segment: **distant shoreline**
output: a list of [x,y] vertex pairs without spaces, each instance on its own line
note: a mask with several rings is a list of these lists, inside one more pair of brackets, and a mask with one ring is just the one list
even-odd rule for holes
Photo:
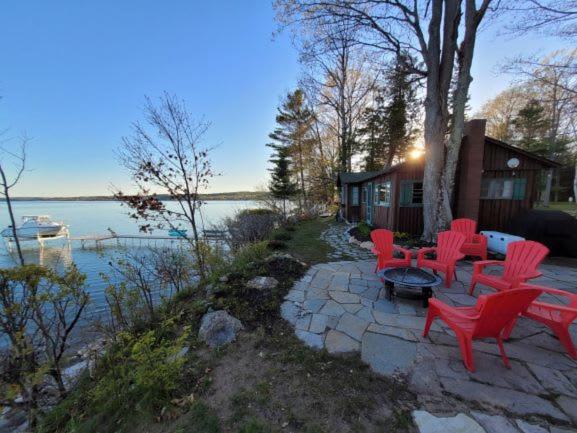
[[[217,193],[205,194],[201,194],[202,200],[211,201],[222,201],[229,200],[246,201],[263,199],[268,194],[265,192],[241,191],[237,192]],[[74,197],[12,197],[11,201],[118,201],[112,196],[76,196]],[[167,195],[159,194],[157,197],[161,200],[171,200]],[[0,202],[4,202],[5,198],[1,198]]]

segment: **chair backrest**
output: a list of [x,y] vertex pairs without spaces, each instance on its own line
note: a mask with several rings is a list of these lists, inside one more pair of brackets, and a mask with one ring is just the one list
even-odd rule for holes
[[376,229],[371,232],[371,239],[376,248],[386,260],[393,258],[393,248],[394,236],[392,232],[388,230],[384,229]]
[[549,252],[548,248],[540,243],[532,241],[517,241],[509,244],[507,248],[503,276],[504,279],[511,282],[520,275],[530,273],[536,271],[540,263],[542,262]]
[[446,231],[438,233],[437,238],[437,260],[443,262],[447,262],[453,259],[455,254],[459,252],[462,246],[465,241],[465,236],[459,232],[449,231]]
[[465,242],[472,242],[474,233],[476,235],[477,222],[471,219],[463,218],[460,219],[456,219],[451,222],[451,231],[462,233],[466,238]]
[[479,296],[477,303],[475,307],[479,312],[480,316],[476,323],[473,333],[474,337],[482,338],[487,337],[495,337],[500,334],[504,327],[511,323],[511,321],[528,308],[533,301],[540,295],[541,291],[533,288],[525,288],[521,289],[516,289]]

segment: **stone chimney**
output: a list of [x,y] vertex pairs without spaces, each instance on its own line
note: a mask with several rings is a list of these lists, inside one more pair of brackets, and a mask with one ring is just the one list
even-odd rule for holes
[[459,157],[458,177],[455,181],[457,186],[456,209],[455,218],[468,218],[479,221],[479,205],[483,167],[486,119],[474,119],[465,124],[463,139]]

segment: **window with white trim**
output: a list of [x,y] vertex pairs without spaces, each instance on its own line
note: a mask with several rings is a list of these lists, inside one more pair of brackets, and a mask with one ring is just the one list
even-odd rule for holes
[[377,205],[382,206],[388,207],[391,205],[392,191],[392,181],[387,181],[378,185],[377,186]]
[[483,199],[506,200],[523,200],[525,197],[527,178],[483,178],[481,185],[481,191],[480,198]]

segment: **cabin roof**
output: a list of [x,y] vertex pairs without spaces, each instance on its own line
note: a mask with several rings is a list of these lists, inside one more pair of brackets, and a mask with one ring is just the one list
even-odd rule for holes
[[368,172],[339,172],[337,179],[337,184],[341,185],[342,184],[357,183],[362,182],[378,175],[380,171],[372,171]]
[[339,174],[337,181],[337,185],[352,183],[358,183],[386,174],[393,172],[402,167],[407,163],[405,161],[377,171],[365,172],[343,172]]
[[485,135],[485,143],[489,143],[520,154],[525,157],[530,158],[540,163],[545,166],[550,167],[560,167],[562,164],[559,163],[533,153],[516,146],[512,145],[491,137]]

